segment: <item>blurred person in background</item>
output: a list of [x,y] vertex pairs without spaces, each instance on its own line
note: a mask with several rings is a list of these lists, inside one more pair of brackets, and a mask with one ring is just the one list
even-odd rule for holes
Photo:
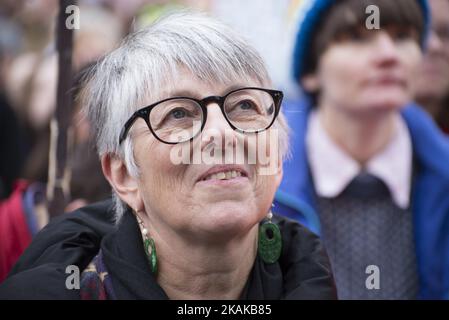
[[[45,183],[30,179],[22,179],[20,173],[20,163],[24,163],[24,158],[20,157],[21,133],[20,128],[12,111],[8,109],[2,103],[0,111],[0,144],[3,156],[0,160],[0,182],[2,196],[0,202],[0,282],[4,280],[19,257],[28,246],[35,235],[48,223],[49,219],[45,194],[46,188]],[[111,188],[102,174],[101,166],[90,136],[90,126],[86,118],[80,116],[81,112],[80,100],[76,99],[72,124],[72,131],[74,136],[71,140],[68,156],[71,174],[70,181],[70,198],[65,211],[69,212],[91,203],[110,197]],[[82,89],[82,80],[84,75],[93,64],[89,64],[78,73],[74,82],[73,94],[77,96]]]
[[26,158],[26,146],[23,129],[15,111],[10,102],[5,89],[6,75],[13,58],[21,48],[21,30],[16,23],[0,15],[0,140],[0,271],[0,282],[5,278],[10,269],[30,242],[32,237],[47,221],[46,213],[42,206],[43,202],[43,190],[39,184],[21,180],[21,171]]
[[0,128],[0,137],[1,141],[0,150],[0,199],[7,198],[12,191],[14,182],[19,176],[25,157],[25,150],[23,132],[19,120],[7,94],[5,87],[5,83],[7,79],[5,75],[8,71],[10,63],[21,47],[21,29],[12,21],[0,14],[0,119],[1,123]]
[[425,108],[432,116],[445,133],[449,135],[449,0],[429,0],[429,4],[432,12],[432,27],[427,45],[427,49],[421,66],[416,76],[416,98],[419,104]]
[[[57,55],[52,48],[54,43],[50,42],[42,52],[31,52],[25,53],[14,61],[9,74],[10,92],[21,107],[20,114],[28,133],[29,153],[24,166],[23,177],[33,181],[46,182],[48,173],[49,135],[49,124],[56,106],[56,93],[58,73],[58,62]],[[74,70],[78,70],[99,58],[117,46],[123,36],[123,27],[119,19],[106,10],[100,7],[80,6],[80,23],[82,27],[74,32],[73,63]]]
[[82,100],[80,96],[83,89],[84,81],[91,69],[95,66],[96,62],[92,62],[84,66],[77,74],[74,80],[73,93],[75,100],[73,111],[72,126],[72,145],[68,160],[71,172],[70,183],[70,195],[71,199],[64,211],[69,212],[74,211],[79,208],[95,202],[109,198],[111,195],[111,187],[103,175],[101,165],[98,158],[94,140],[93,141],[91,124],[82,112]]
[[[47,224],[49,218],[46,206],[45,191],[48,174],[49,134],[49,123],[55,108],[57,79],[57,54],[53,52],[52,33],[51,27],[55,21],[58,1],[12,2],[2,8],[0,18],[1,71],[0,147],[2,156],[0,160],[0,282],[4,279],[14,263],[31,241],[32,237]],[[66,209],[70,211],[89,203],[106,198],[110,195],[110,188],[102,173],[98,159],[87,132],[88,124],[78,116],[81,108],[78,102],[75,109],[72,127],[77,134],[71,146],[72,152],[68,160],[71,165],[72,179],[70,180],[71,200]],[[118,44],[124,34],[122,22],[102,7],[81,6],[84,14],[80,15],[82,27],[75,32],[73,58],[75,70],[93,61],[110,51]],[[78,82],[74,94],[80,90]],[[50,14],[55,19],[47,19]]]
[[[449,143],[426,112],[412,103],[414,92],[414,78],[422,57],[422,50],[428,37],[429,13],[427,0],[344,0],[340,1],[310,0],[304,2],[299,15],[299,26],[295,41],[293,73],[298,85],[305,93],[304,99],[298,102],[284,104],[285,113],[292,128],[292,158],[284,164],[284,177],[276,196],[276,209],[285,215],[300,221],[321,235],[331,260],[339,297],[343,299],[448,299],[449,290]],[[366,23],[371,14],[366,11],[369,4],[379,7],[380,28],[368,29]]]
[[1,0],[0,13],[8,18],[19,26],[21,27],[22,33],[21,37],[22,45],[21,52],[37,52],[43,50],[53,37],[54,27],[55,20],[50,17],[55,17],[58,11],[59,0],[35,0],[31,1],[27,0]]

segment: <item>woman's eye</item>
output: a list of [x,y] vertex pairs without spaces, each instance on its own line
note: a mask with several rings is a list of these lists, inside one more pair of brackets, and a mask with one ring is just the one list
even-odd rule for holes
[[410,38],[410,37],[409,33],[405,32],[400,32],[396,34],[396,38],[400,40],[402,40]]
[[412,37],[411,33],[409,30],[405,29],[398,29],[391,32],[391,36],[395,39],[398,40],[402,40],[407,39]]
[[391,37],[393,39],[397,41],[411,40],[415,40],[419,41],[419,33],[412,28],[411,27],[403,26],[393,26],[385,28]]
[[238,105],[239,108],[244,110],[248,110],[256,108],[255,107],[253,103],[249,101],[241,101]]
[[336,40],[339,42],[363,42],[369,40],[372,35],[368,32],[361,30],[357,28],[353,29],[338,33],[336,36]]
[[178,108],[176,109],[175,109],[171,111],[171,115],[176,119],[181,119],[185,117],[187,113],[186,114],[186,110]]
[[419,37],[417,33],[416,34],[409,30],[404,30],[406,31],[401,31],[397,33],[396,38],[396,39],[401,40],[412,40],[414,39],[419,40]]
[[355,31],[349,33],[349,38],[354,41],[360,41],[365,39],[365,38],[360,31],[356,30],[353,30]]

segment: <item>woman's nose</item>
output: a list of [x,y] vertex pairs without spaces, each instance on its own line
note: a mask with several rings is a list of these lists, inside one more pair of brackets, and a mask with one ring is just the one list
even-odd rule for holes
[[202,147],[203,149],[212,143],[216,146],[220,147],[223,149],[235,146],[236,142],[235,132],[230,126],[218,104],[212,103],[207,106],[207,117],[206,122],[204,128],[202,132],[202,137],[201,141]]
[[375,41],[375,45],[373,54],[374,54],[376,58],[376,62],[382,66],[390,66],[396,64],[399,60],[399,56],[398,49],[397,45],[390,35],[386,32],[380,32]]
[[207,117],[204,129],[204,131],[212,129],[220,131],[231,130],[233,130],[232,129],[226,119],[220,107],[217,103],[211,103],[207,105]]

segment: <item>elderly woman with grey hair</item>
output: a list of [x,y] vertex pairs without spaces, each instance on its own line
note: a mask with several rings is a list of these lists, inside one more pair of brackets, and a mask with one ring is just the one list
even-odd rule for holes
[[[235,33],[220,23],[201,14],[179,13],[167,16],[148,27],[129,36],[118,49],[106,56],[87,76],[84,97],[88,117],[93,126],[104,175],[113,188],[113,200],[86,207],[50,225],[37,238],[0,289],[0,296],[6,298],[157,299],[335,299],[334,283],[327,257],[317,237],[297,223],[272,214],[272,200],[282,177],[282,160],[287,152],[288,128],[281,111],[282,92],[273,90],[263,62],[257,52]],[[68,265],[74,265],[81,270],[79,290],[72,278]],[[111,217],[115,220],[115,224],[106,220]]]

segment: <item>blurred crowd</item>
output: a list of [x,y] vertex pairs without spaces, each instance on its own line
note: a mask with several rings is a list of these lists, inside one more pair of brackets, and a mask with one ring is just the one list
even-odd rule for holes
[[[0,0],[0,268],[0,282],[5,278],[9,270],[37,232],[49,222],[46,200],[49,160],[50,121],[55,110],[58,73],[56,42],[56,19],[59,8],[59,0]],[[181,0],[177,1],[161,0],[79,0],[80,16],[80,28],[74,32],[73,61],[73,93],[75,97],[80,90],[81,79],[92,64],[119,45],[121,40],[130,32],[150,23],[167,11],[177,8],[190,8],[209,12],[242,31],[254,44],[266,61],[276,87],[285,91],[288,100],[302,99],[301,93],[291,75],[290,70],[296,12],[302,1],[297,0],[267,1]],[[449,135],[449,0],[430,0],[432,19],[431,30],[415,85],[415,102],[428,112],[442,132]],[[66,207],[67,212],[110,196],[110,187],[103,175],[99,161],[89,133],[89,125],[82,114],[80,100],[75,98],[70,128],[72,145],[68,160],[70,171],[70,197]]]

